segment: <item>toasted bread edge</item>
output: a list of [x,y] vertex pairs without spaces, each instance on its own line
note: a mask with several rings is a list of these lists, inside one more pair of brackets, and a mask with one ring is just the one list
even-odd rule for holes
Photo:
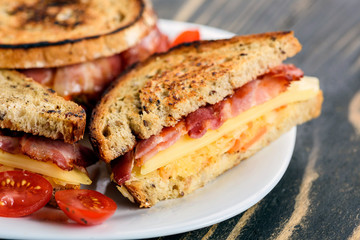
[[121,52],[136,44],[151,31],[152,28],[156,26],[157,17],[148,0],[141,0],[139,8],[139,16],[129,25],[118,29],[107,34],[75,39],[70,39],[52,43],[48,42],[43,42],[21,45],[8,46],[0,48],[0,68],[17,69],[40,68],[58,67],[89,61],[102,57],[107,57]]

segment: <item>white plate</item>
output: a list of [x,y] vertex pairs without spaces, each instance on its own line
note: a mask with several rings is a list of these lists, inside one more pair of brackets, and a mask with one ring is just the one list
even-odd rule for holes
[[[296,128],[292,130],[251,158],[243,162],[203,188],[183,198],[161,202],[150,209],[139,209],[121,197],[113,185],[109,184],[108,175],[105,170],[104,164],[100,163],[90,169],[92,175],[95,179],[95,184],[91,187],[113,198],[118,203],[118,208],[114,216],[101,225],[89,227],[78,225],[68,220],[66,216],[59,210],[44,208],[31,216],[23,218],[0,218],[0,238],[53,239],[123,239],[146,238],[175,234],[205,227],[223,221],[244,211],[260,200],[273,189],[285,172],[291,158],[295,142]],[[182,30],[195,27],[199,28],[203,39],[227,38],[233,35],[229,32],[209,27],[185,23],[161,20],[160,28],[172,38]],[[103,169],[102,173],[99,169]]]

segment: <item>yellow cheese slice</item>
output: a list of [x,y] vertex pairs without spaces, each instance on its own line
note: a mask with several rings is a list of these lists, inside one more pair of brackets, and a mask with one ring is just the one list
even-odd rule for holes
[[141,174],[144,175],[164,166],[173,161],[181,158],[195,151],[212,143],[225,135],[242,128],[243,125],[275,109],[284,105],[300,101],[304,101],[314,97],[319,93],[319,80],[314,77],[304,77],[299,81],[293,81],[287,91],[268,101],[260,105],[254,107],[225,122],[219,129],[213,130],[208,130],[203,137],[196,139],[191,138],[187,135],[182,136],[174,145],[158,153],[153,157],[147,161],[145,163],[141,168]]
[[24,155],[20,154],[11,154],[0,150],[0,164],[11,167],[21,169],[27,170],[32,172],[37,173],[54,178],[58,179],[70,184],[81,184],[90,185],[91,181],[87,174],[77,169],[74,169],[70,171],[64,170],[60,168],[55,164],[50,162],[46,162],[34,160]]

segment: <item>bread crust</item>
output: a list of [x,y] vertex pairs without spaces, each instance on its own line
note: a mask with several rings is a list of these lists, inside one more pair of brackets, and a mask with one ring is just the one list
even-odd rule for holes
[[2,91],[0,91],[0,128],[6,128],[11,130],[24,132],[47,137],[53,139],[61,139],[68,143],[73,143],[83,138],[86,122],[86,115],[83,108],[72,101],[68,101],[56,94],[54,90],[45,88],[41,85],[33,80],[16,71],[4,70],[0,70],[0,84],[2,87]]
[[265,73],[271,68],[277,66],[288,57],[294,56],[301,49],[301,45],[291,32],[273,32],[268,33],[234,37],[230,39],[209,41],[202,41],[181,45],[172,49],[165,53],[157,54],[130,69],[113,83],[93,112],[90,128],[91,141],[101,158],[107,162],[112,160],[132,149],[136,143],[136,138],[145,139],[160,132],[163,127],[173,126],[181,119],[190,113],[207,104],[213,104],[220,101],[233,93],[235,89]]
[[[138,43],[155,25],[157,19],[149,0],[123,0],[113,1],[109,0],[73,1],[66,1],[56,4],[51,2],[37,0],[31,4],[27,4],[20,0],[9,5],[7,1],[0,1],[0,8],[8,9],[8,14],[2,22],[9,23],[0,27],[2,38],[0,45],[0,68],[34,68],[57,67],[89,61],[102,57],[110,56],[121,52]],[[40,14],[39,19],[32,19],[30,13]],[[75,15],[76,19],[72,21],[71,14]],[[59,23],[59,18],[66,18]],[[107,5],[108,9],[104,9]]]
[[[212,161],[198,164],[203,167],[194,172],[176,176],[171,174],[166,177],[162,176],[161,170],[157,170],[144,176],[140,177],[133,174],[130,180],[123,185],[136,202],[141,207],[150,207],[160,201],[167,199],[179,198],[190,193],[203,186],[210,181],[214,180],[219,175],[237,165],[243,160],[248,158],[275,140],[284,133],[291,129],[295,125],[305,122],[320,115],[323,98],[321,90],[317,96],[309,100],[290,104],[280,109],[276,110],[278,115],[276,123],[268,128],[266,133],[262,136],[263,137],[247,150],[243,153],[242,151],[231,153],[226,152],[221,154]],[[185,162],[175,163],[169,163],[175,165],[187,166],[186,160],[181,160]],[[177,169],[173,166],[170,166],[170,169]]]

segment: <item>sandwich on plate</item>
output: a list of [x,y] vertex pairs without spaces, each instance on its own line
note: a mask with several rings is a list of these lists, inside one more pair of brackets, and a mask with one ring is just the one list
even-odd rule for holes
[[42,175],[45,178],[51,183],[54,191],[65,189],[77,189],[83,184],[90,185],[91,181],[85,168],[97,160],[93,155],[92,150],[75,142],[83,138],[86,122],[86,115],[84,109],[72,101],[68,101],[58,95],[51,89],[46,89],[38,83],[18,72],[7,70],[0,70],[0,83],[2,91],[0,91],[0,172],[15,170],[24,170]]
[[150,207],[162,200],[181,197],[199,188],[269,144],[294,126],[319,116],[323,99],[317,78],[304,76],[303,71],[293,65],[281,63],[287,58],[291,57],[301,50],[301,45],[291,32],[272,32],[262,34],[243,36],[236,36],[230,39],[210,41],[200,41],[175,47],[165,53],[155,55],[131,68],[111,85],[93,112],[90,127],[90,139],[95,150],[102,160],[110,164],[112,171],[111,177],[123,195],[143,207]]
[[156,51],[165,51],[168,47],[168,41],[166,36],[161,34],[157,26],[157,19],[149,0],[120,0],[116,1],[104,0],[47,1],[39,0],[30,1],[20,0],[10,1],[0,0],[0,6],[2,10],[0,30],[0,68],[11,69],[17,69],[42,84],[53,89],[61,96],[88,105],[93,104],[104,88],[127,66],[139,60],[143,60]]

